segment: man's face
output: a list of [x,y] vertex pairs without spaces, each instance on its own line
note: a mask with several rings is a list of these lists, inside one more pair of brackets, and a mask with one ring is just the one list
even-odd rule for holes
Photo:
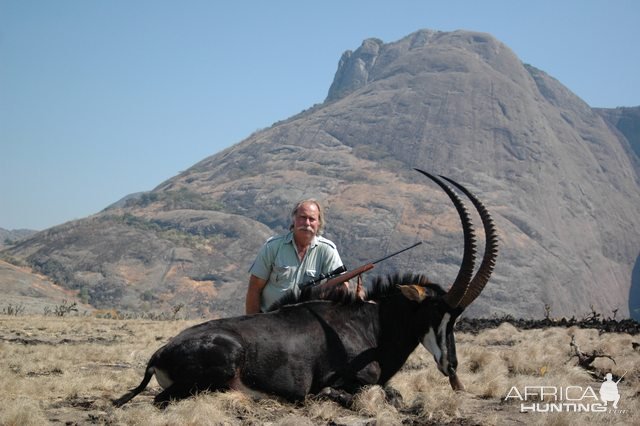
[[303,203],[298,209],[294,217],[294,234],[301,235],[305,234],[308,236],[316,236],[320,223],[319,222],[319,212],[317,206],[313,203]]

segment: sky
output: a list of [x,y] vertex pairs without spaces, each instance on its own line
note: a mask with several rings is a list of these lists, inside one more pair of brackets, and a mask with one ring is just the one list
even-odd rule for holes
[[392,43],[420,29],[447,31],[462,29],[489,33],[512,49],[521,60],[550,74],[593,107],[640,106],[640,2],[635,0],[465,0],[326,0],[322,1],[88,0],[0,0],[0,228],[40,230],[94,214],[129,194],[152,189],[201,160],[239,142],[255,132],[324,101],[343,52],[357,49],[363,40],[374,37]]

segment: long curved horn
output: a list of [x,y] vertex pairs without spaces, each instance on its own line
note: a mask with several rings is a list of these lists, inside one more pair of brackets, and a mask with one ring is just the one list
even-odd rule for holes
[[454,204],[459,215],[462,223],[464,239],[464,252],[461,267],[455,280],[448,292],[444,297],[445,302],[452,308],[459,307],[466,293],[473,274],[474,269],[476,249],[475,242],[475,236],[470,216],[466,207],[462,201],[448,185],[438,178],[420,169],[415,169],[435,182],[445,191]]
[[476,198],[473,194],[460,184],[446,177],[441,176],[460,190],[470,199],[476,208],[479,214],[485,230],[485,247],[483,259],[476,274],[470,282],[468,290],[461,301],[460,306],[465,308],[477,298],[487,283],[495,267],[496,261],[498,254],[498,233],[491,215],[481,201]]

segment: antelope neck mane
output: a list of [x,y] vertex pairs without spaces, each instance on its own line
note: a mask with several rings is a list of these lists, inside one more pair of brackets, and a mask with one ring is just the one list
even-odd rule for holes
[[423,287],[427,292],[430,297],[441,296],[447,293],[440,285],[432,283],[425,275],[408,273],[403,275],[397,274],[389,275],[385,277],[378,276],[374,278],[372,282],[367,289],[366,300],[377,301],[385,297],[395,294],[399,292],[398,286],[407,285],[415,285]]
[[[423,287],[431,297],[441,296],[446,293],[440,285],[431,283],[427,277],[421,274],[413,274],[409,273],[404,275],[396,274],[383,277],[379,276],[375,277],[369,285],[365,286],[365,301],[371,301],[375,302],[398,293],[400,285],[417,285]],[[270,307],[268,311],[273,311],[284,306],[317,300],[331,301],[337,303],[349,305],[363,303],[356,295],[353,291],[348,291],[344,286],[340,285],[329,288],[321,286],[308,287],[299,292],[289,291],[279,300]]]

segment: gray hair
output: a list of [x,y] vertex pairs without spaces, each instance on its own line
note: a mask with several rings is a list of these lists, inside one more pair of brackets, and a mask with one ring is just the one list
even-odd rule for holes
[[299,201],[294,207],[291,213],[291,224],[289,229],[292,230],[294,229],[294,219],[299,209],[305,204],[315,204],[318,210],[318,220],[319,224],[317,232],[317,235],[321,235],[324,228],[325,223],[324,218],[324,210],[321,205],[317,200],[313,199],[304,199],[306,200]]

